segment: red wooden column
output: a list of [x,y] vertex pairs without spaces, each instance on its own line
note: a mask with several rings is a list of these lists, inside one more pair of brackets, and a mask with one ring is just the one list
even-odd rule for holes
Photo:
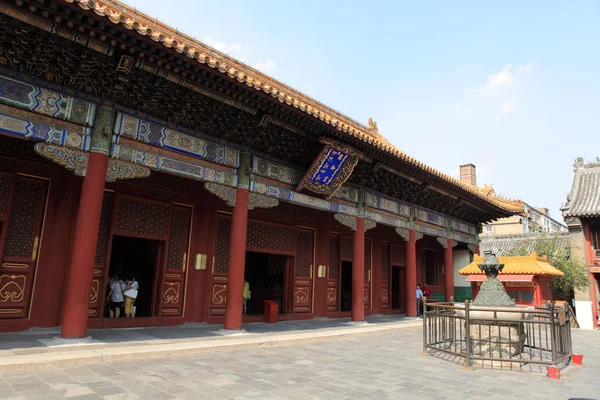
[[364,276],[365,272],[365,254],[365,240],[364,217],[356,217],[356,229],[353,235],[353,253],[352,276],[352,301],[351,320],[354,322],[360,322],[364,321],[364,298],[365,280]]
[[454,297],[454,275],[453,252],[453,240],[448,237],[446,246],[444,250],[444,274],[445,296],[445,301],[447,302],[451,301]]
[[406,317],[417,317],[416,289],[417,283],[416,247],[416,233],[412,228],[409,232],[409,239],[406,245],[406,291],[407,295],[406,308]]
[[62,322],[61,338],[82,338],[86,336],[88,319],[89,305],[94,263],[99,232],[101,213],[108,162],[108,151],[111,141],[111,135],[105,133],[111,131],[115,113],[112,109],[100,106],[96,114],[92,136],[92,142],[81,194],[69,266]]
[[227,295],[224,328],[227,330],[238,330],[242,328],[243,301],[243,291],[245,272],[245,265],[247,238],[248,212],[249,196],[249,185],[250,179],[248,173],[251,167],[250,154],[242,153],[240,156],[240,165],[238,171],[238,185],[236,192],[235,205],[232,212],[230,245],[228,269]]

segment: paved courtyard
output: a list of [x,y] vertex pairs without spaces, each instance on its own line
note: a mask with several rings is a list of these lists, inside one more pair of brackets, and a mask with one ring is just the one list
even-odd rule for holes
[[584,367],[569,367],[561,380],[552,380],[540,373],[488,370],[467,371],[452,363],[428,356],[417,356],[421,349],[421,330],[417,328],[394,333],[345,338],[295,345],[207,353],[193,356],[154,360],[141,360],[39,370],[27,373],[8,373],[0,376],[0,399],[225,399],[508,399],[600,399],[600,381],[598,377],[600,332],[575,330],[574,345],[577,351],[584,353]]

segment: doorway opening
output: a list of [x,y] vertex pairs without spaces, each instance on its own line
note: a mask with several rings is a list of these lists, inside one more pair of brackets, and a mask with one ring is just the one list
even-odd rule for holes
[[279,304],[279,314],[290,313],[288,299],[290,291],[288,289],[287,280],[291,275],[289,271],[289,257],[282,255],[254,252],[246,252],[245,273],[245,278],[248,282],[250,287],[250,298],[247,302],[247,315],[260,315],[264,314],[264,304],[265,300],[273,300]]
[[426,249],[424,253],[425,257],[425,283],[428,285],[437,285],[436,266],[436,252],[427,250]]
[[351,311],[352,305],[352,262],[346,261],[342,261],[341,270],[341,312],[347,312]]
[[[135,278],[139,285],[137,298],[134,303],[135,317],[152,317],[156,315],[155,299],[155,295],[157,284],[159,251],[161,245],[160,241],[122,236],[113,236],[109,270],[109,277],[111,281],[117,276],[124,282],[129,281]],[[124,311],[122,308],[119,316],[124,316]],[[110,283],[107,290],[110,291]],[[106,316],[108,316],[108,306]]]
[[399,309],[403,308],[404,304],[404,281],[405,269],[401,267],[397,266],[392,266],[392,284],[391,291],[392,309]]

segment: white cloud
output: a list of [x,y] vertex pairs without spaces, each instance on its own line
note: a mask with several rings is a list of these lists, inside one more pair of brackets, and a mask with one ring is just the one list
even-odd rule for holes
[[498,119],[502,119],[507,116],[511,114],[515,113],[518,107],[518,101],[513,99],[504,103],[500,112]]
[[466,117],[471,112],[471,108],[467,105],[465,105],[460,101],[458,101],[455,106],[457,114],[462,117]]
[[231,45],[218,41],[214,41],[209,37],[207,37],[202,41],[217,50],[228,54],[235,55],[236,52],[239,52],[244,50],[241,44],[237,43]]
[[[220,41],[216,41],[209,37],[204,37],[203,42],[217,50],[230,55],[240,61],[250,66],[253,61],[249,55],[251,52],[251,46],[246,46],[239,43],[229,44]],[[269,72],[274,70],[277,64],[271,59],[267,59],[256,62],[253,67],[264,72]]]
[[517,72],[519,73],[529,73],[532,71],[533,67],[534,66],[530,63],[527,64],[522,66],[517,67]]
[[[475,89],[475,92],[486,95],[494,95],[498,93],[503,89],[514,85],[517,81],[516,75],[513,71],[513,66],[510,64],[504,67],[497,73],[488,75],[488,78],[485,84]],[[527,74],[531,72],[533,68],[533,64],[529,63],[528,64],[516,67],[516,73],[521,74]]]
[[262,71],[268,71],[273,70],[276,66],[275,62],[270,59],[266,59],[268,60],[262,60],[255,64],[254,68],[255,68]]
[[492,95],[497,93],[501,88],[511,86],[514,82],[514,77],[511,71],[513,65],[506,65],[502,70],[497,73],[489,75],[486,83],[482,86],[476,89],[476,91],[483,94]]

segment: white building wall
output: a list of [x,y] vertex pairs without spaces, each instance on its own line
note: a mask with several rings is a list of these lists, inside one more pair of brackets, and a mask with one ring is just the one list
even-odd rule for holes
[[453,252],[454,268],[454,287],[470,287],[470,283],[466,281],[467,276],[459,275],[458,271],[463,268],[470,264],[471,260],[471,254],[469,250],[456,250]]

